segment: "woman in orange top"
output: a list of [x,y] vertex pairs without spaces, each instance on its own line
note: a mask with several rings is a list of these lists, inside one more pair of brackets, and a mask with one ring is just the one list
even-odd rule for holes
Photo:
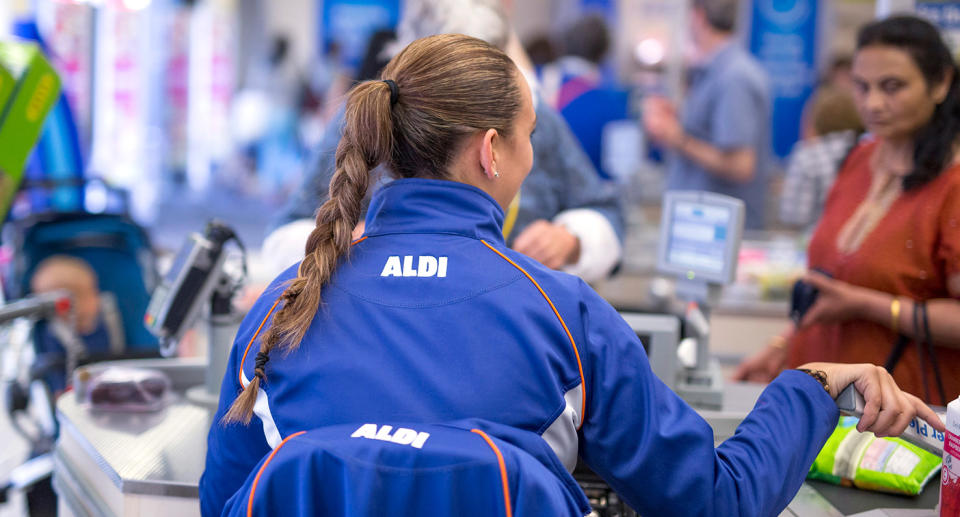
[[808,266],[830,275],[811,273],[804,279],[819,290],[818,298],[795,330],[775,339],[763,350],[740,365],[735,377],[742,380],[767,381],[784,367],[810,361],[865,362],[889,366],[899,387],[932,403],[942,405],[960,395],[960,163],[957,153],[960,130],[960,80],[951,54],[932,25],[915,17],[899,16],[868,24],[860,32],[852,71],[856,104],[867,129],[876,139],[858,146],[844,164],[826,201],[823,214],[809,246]]

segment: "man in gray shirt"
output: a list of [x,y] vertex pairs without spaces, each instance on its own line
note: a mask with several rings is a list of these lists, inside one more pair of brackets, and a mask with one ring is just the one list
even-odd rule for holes
[[648,99],[644,106],[644,125],[648,135],[669,149],[667,190],[705,190],[742,199],[746,206],[746,228],[751,229],[763,228],[764,222],[764,209],[772,160],[771,137],[771,102],[768,80],[762,68],[734,39],[733,31],[738,11],[738,0],[694,0],[690,18],[692,40],[702,65],[691,72],[690,87],[681,118],[667,99],[656,97]]

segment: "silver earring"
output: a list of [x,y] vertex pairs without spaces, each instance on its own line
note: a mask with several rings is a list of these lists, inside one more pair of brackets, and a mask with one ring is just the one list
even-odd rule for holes
[[494,170],[494,176],[495,178],[499,178],[500,177],[500,173],[496,170]]

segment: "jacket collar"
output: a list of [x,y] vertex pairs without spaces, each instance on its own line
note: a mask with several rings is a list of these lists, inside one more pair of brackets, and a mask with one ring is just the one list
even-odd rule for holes
[[364,234],[370,236],[403,233],[438,233],[458,235],[495,242],[503,243],[502,227],[504,219],[504,212],[497,202],[489,195],[476,187],[455,181],[413,178],[395,180],[379,189],[371,201],[366,218]]

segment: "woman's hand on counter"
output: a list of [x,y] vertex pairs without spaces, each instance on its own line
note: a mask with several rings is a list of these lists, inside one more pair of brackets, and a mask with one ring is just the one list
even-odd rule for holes
[[784,369],[787,359],[786,339],[781,336],[776,336],[770,340],[766,346],[758,352],[742,361],[733,375],[733,380],[740,381],[767,383],[771,381]]
[[814,362],[801,365],[801,369],[820,370],[826,373],[830,396],[834,398],[847,386],[852,382],[864,397],[865,407],[857,427],[860,432],[873,432],[877,437],[898,436],[903,433],[913,419],[919,417],[939,431],[945,431],[944,424],[928,406],[915,396],[900,390],[893,378],[883,367],[871,364],[847,364]]
[[810,272],[802,279],[818,290],[816,301],[807,312],[800,323],[799,328],[805,328],[818,323],[834,321],[843,321],[855,318],[861,317],[869,303],[870,297],[875,291],[837,280],[816,272]]

